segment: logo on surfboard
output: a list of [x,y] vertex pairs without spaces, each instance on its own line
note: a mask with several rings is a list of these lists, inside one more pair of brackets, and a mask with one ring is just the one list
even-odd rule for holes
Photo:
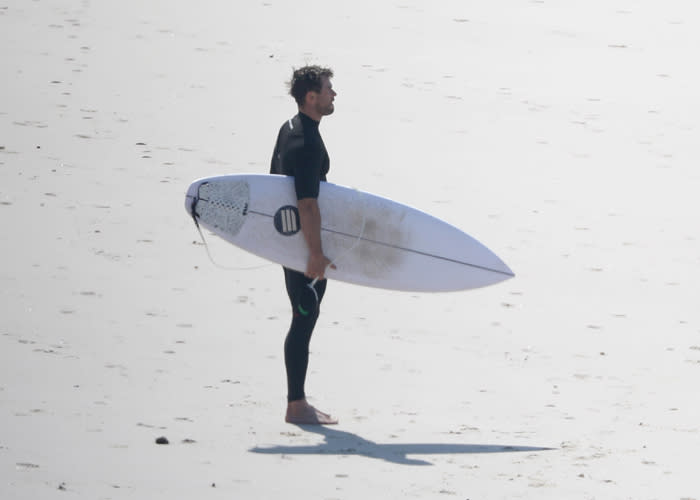
[[287,205],[278,209],[274,216],[274,224],[277,231],[284,236],[291,236],[300,231],[300,221],[297,207],[291,205]]

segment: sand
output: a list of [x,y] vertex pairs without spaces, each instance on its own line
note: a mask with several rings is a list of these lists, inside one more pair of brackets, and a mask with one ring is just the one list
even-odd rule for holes
[[[8,0],[0,2],[0,255],[0,499],[86,498],[403,499],[700,499],[695,459],[700,443],[700,290],[698,100],[700,31],[692,1],[332,2]],[[307,389],[313,402],[341,419],[334,428],[301,428],[283,423],[285,392],[282,344],[289,318],[281,270],[210,236],[207,241],[218,264],[248,270],[222,270],[211,263],[183,206],[185,189],[194,178],[225,173],[266,171],[277,129],[296,109],[284,86],[294,65],[321,63],[335,68],[336,113],[320,125],[331,156],[331,180],[388,196],[424,209],[466,230],[501,255],[518,277],[488,289],[439,295],[387,292],[331,282],[314,339]]]

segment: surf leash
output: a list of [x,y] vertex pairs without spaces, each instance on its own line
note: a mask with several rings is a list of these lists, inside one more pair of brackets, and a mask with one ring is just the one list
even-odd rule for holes
[[214,266],[220,269],[230,271],[241,271],[261,269],[273,265],[268,263],[257,266],[245,267],[230,267],[222,265],[216,262],[211,253],[203,232],[197,218],[196,207],[198,199],[195,197],[192,202],[191,209],[192,218],[199,234],[203,245],[210,261]]
[[[326,270],[344,257],[352,251],[359,243],[362,239],[365,229],[367,216],[367,212],[366,208],[362,211],[363,215],[361,227],[359,234],[351,246],[333,259],[331,261],[326,268]],[[319,277],[315,277],[311,283],[307,284],[311,289],[315,296],[317,304],[318,302],[318,295],[315,289],[315,285],[318,281]],[[362,193],[358,188],[353,188],[357,193],[359,198],[362,198]]]

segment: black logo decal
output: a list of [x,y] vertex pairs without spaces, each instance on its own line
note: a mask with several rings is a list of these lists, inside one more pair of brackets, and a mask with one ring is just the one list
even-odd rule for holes
[[274,224],[277,231],[282,235],[289,236],[296,234],[300,229],[300,222],[298,210],[295,206],[288,205],[280,208],[276,213],[274,217]]

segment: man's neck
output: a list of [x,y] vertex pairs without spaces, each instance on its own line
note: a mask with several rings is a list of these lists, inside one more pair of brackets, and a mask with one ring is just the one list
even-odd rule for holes
[[298,111],[314,121],[318,123],[320,123],[322,118],[322,115],[318,114],[307,108],[304,108],[300,107]]

